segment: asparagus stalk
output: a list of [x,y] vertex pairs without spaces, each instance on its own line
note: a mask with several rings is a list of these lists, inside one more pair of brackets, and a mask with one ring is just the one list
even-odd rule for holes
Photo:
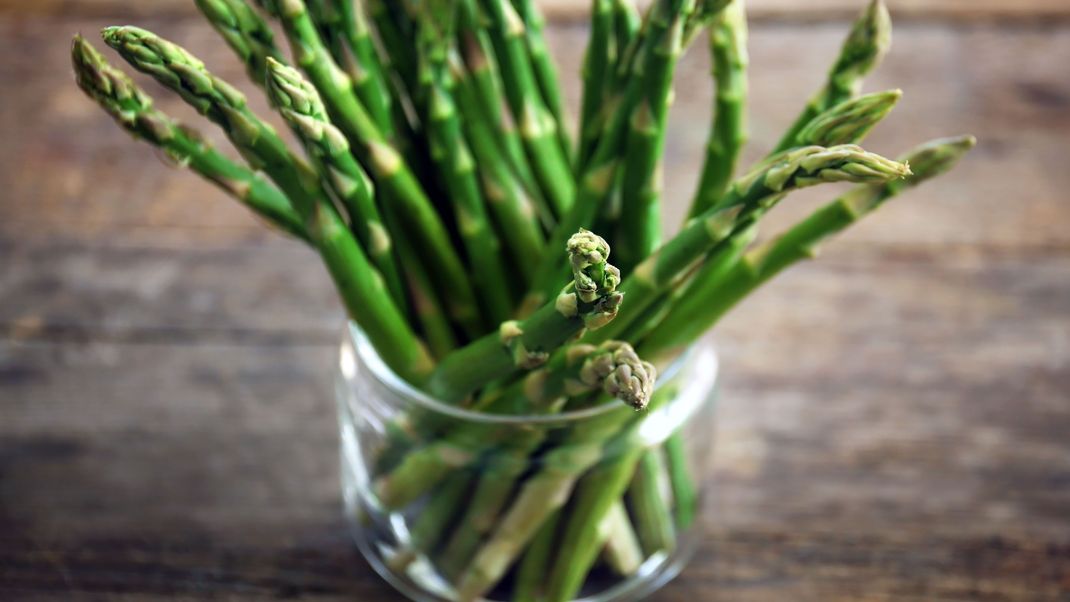
[[663,153],[667,118],[672,94],[672,84],[676,64],[682,51],[681,31],[677,30],[653,47],[642,73],[640,83],[641,97],[629,121],[625,145],[620,189],[621,197],[621,213],[618,231],[621,268],[628,272],[659,245],[661,236],[660,197],[662,185],[660,159]]
[[502,235],[501,239],[512,260],[512,266],[525,284],[529,284],[533,276],[534,267],[531,258],[541,256],[545,245],[545,238],[535,215],[535,209],[519,179],[511,169],[495,143],[495,132],[490,122],[480,116],[478,94],[474,88],[472,75],[454,60],[453,66],[456,82],[456,99],[466,118],[462,120],[465,130],[465,135],[470,144],[472,153],[478,165],[483,192],[489,209]]
[[[403,237],[397,241],[396,249],[402,272],[406,280],[413,312],[434,359],[439,360],[459,346],[456,336],[443,308],[445,304],[441,302],[427,272],[427,268],[414,248],[412,242]],[[388,207],[386,217],[389,224],[400,221],[391,215]]]
[[287,195],[299,213],[303,213],[301,206],[310,207],[324,195],[316,177],[310,167],[292,154],[273,128],[253,113],[247,106],[246,98],[232,86],[208,72],[203,63],[182,48],[143,29],[126,26],[105,28],[102,33],[104,40],[136,69],[150,75],[163,85],[179,94],[185,101],[222,128],[242,156],[255,168],[262,169]]
[[448,531],[450,523],[456,518],[458,508],[462,507],[465,499],[470,493],[471,486],[475,475],[470,471],[456,471],[437,488],[434,495],[430,497],[427,506],[422,509],[412,526],[404,549],[388,561],[393,570],[401,571],[406,567],[422,552],[430,555],[441,542],[443,537]]
[[[327,0],[340,15],[341,28],[353,60],[351,75],[358,96],[384,134],[392,132],[391,117],[398,108],[392,97],[390,78],[386,73],[380,55],[373,42],[362,0]],[[405,121],[402,114],[400,121]]]
[[[649,389],[655,378],[653,365],[641,361],[629,344],[611,341],[596,348],[582,344],[571,347],[564,353],[556,354],[549,365],[530,374],[501,397],[511,405],[551,412],[561,407],[567,396],[579,395],[599,389],[611,398],[620,399],[634,408],[641,409],[648,403],[651,393]],[[488,467],[480,477],[473,504],[468,508],[447,549],[447,556],[454,559],[450,574],[455,576],[475,551],[479,543],[494,526],[517,482],[530,465],[529,457],[544,441],[549,434],[546,430],[534,429],[509,436],[509,442],[487,456]]]
[[673,495],[675,519],[679,529],[685,530],[692,526],[697,508],[697,494],[695,490],[694,480],[688,467],[685,445],[682,434],[678,431],[668,438],[663,447],[667,458],[669,474]]
[[[572,553],[559,558],[551,582],[548,600],[565,600],[570,598],[578,589],[597,552],[590,547],[592,523],[603,517],[608,508],[635,469],[639,458],[638,450],[626,448],[623,442],[619,444],[626,450],[613,460],[585,476],[585,487],[579,490],[569,524],[564,531],[566,538],[561,547]],[[922,148],[917,154],[911,153],[905,158],[918,164],[919,174],[939,173],[947,169],[973,142],[969,139],[954,141],[950,147],[940,144]],[[671,315],[673,319],[690,324],[696,315],[678,306]],[[899,190],[911,184],[912,180],[902,180],[881,185],[873,184],[866,188]],[[654,340],[643,343],[643,351],[665,349],[656,343],[656,335],[669,326],[664,324],[655,331]],[[691,509],[686,511],[681,523],[690,522]],[[801,252],[798,243],[790,246],[800,258]],[[875,197],[871,197],[861,205],[871,207]],[[682,499],[689,497],[686,485]],[[725,288],[723,284],[718,289],[722,295]],[[688,320],[679,320],[678,316],[687,316]],[[801,239],[809,239],[811,235],[803,235]],[[615,456],[606,451],[606,458]]]
[[538,602],[542,600],[545,587],[546,575],[554,549],[555,540],[562,515],[561,511],[554,511],[550,517],[540,526],[531,543],[524,552],[518,570],[513,595],[513,602]]
[[715,22],[732,0],[698,0],[694,12],[688,20],[685,26],[684,33],[685,45],[690,43],[698,34],[701,30],[709,26]]
[[352,81],[334,62],[318,35],[302,0],[258,0],[261,6],[281,20],[298,62],[322,96],[336,125],[344,132],[364,165],[369,168],[377,184],[390,201],[400,205],[398,213],[429,267],[428,271],[448,308],[450,315],[471,336],[478,336],[484,329],[478,310],[474,293],[462,262],[451,244],[448,232],[409,166],[380,130],[354,93]]
[[854,24],[850,33],[846,39],[823,87],[808,102],[801,113],[785,133],[773,151],[778,152],[798,145],[798,134],[813,119],[822,112],[856,95],[860,88],[863,79],[880,61],[891,44],[891,20],[883,0],[872,0],[867,8]]
[[612,570],[622,576],[631,576],[637,572],[643,561],[643,552],[636,534],[623,502],[619,500],[611,505],[599,529],[599,533],[605,541],[603,555]]
[[[628,344],[610,341],[597,347],[588,345],[574,346],[557,355],[546,367],[533,372],[502,395],[486,410],[495,413],[553,412],[568,395],[600,390],[638,409],[643,408],[649,399],[653,379],[653,366],[640,360]],[[510,465],[503,470],[523,463],[523,458],[541,442],[545,433],[540,431],[515,433],[511,430],[478,425],[459,427],[440,437],[426,447],[409,454],[396,469],[376,481],[375,488],[379,502],[388,508],[401,508],[413,502],[425,493],[451,470],[467,466],[489,448],[500,443],[506,437],[514,438],[513,444],[501,451],[498,458]],[[497,472],[493,477],[494,483],[489,485],[500,499],[507,495],[520,472],[506,474],[512,481]],[[476,514],[471,522],[487,518]]]
[[509,0],[482,0],[491,26],[488,30],[498,58],[505,96],[514,117],[519,125],[521,139],[540,188],[556,215],[561,215],[570,207],[575,188],[567,156],[557,142],[558,124],[542,99],[525,40],[527,27]]
[[292,156],[272,128],[253,114],[246,106],[244,97],[230,86],[210,74],[199,61],[177,46],[141,29],[129,27],[113,27],[103,30],[106,41],[138,69],[150,74],[163,84],[179,93],[188,102],[222,127],[242,154],[263,168],[288,195],[325,263],[352,318],[361,325],[388,365],[403,378],[416,382],[423,380],[432,369],[432,361],[425,347],[411,329],[386,289],[382,277],[372,266],[344,223],[329,203],[310,168]]
[[640,27],[641,19],[634,0],[611,0],[613,12],[614,53],[612,57],[614,61],[610,75],[624,57],[630,47],[634,46]]
[[594,331],[608,324],[616,315],[622,299],[616,292],[620,271],[607,263],[609,247],[604,240],[590,232],[582,230],[570,238],[566,246],[573,272],[573,282],[564,288],[554,302],[545,305],[524,321],[504,322],[497,332],[486,336],[452,353],[443,360],[427,382],[426,389],[439,399],[449,402],[459,402],[489,381],[510,375],[519,369],[531,369],[544,363],[552,351],[585,329]]
[[548,206],[538,186],[512,119],[504,110],[503,85],[499,75],[499,68],[488,33],[481,23],[476,0],[460,0],[458,24],[461,51],[467,70],[468,85],[472,90],[471,95],[473,103],[466,115],[466,121],[478,120],[483,122],[495,133],[494,140],[508,159],[510,168],[523,185],[525,190],[539,203],[540,217],[545,223],[554,223],[553,209]]
[[820,242],[849,226],[907,188],[915,186],[950,169],[976,143],[972,136],[935,140],[919,146],[901,157],[903,163],[909,162],[913,173],[902,179],[860,186],[824,206],[777,238],[747,253],[735,267],[714,278],[696,277],[694,287],[677,303],[672,311],[644,343],[644,347],[660,357],[668,356],[670,350],[678,350],[699,336],[742,298],[787,267],[803,259],[814,256]]
[[534,0],[512,0],[514,7],[521,17],[525,27],[525,41],[535,79],[544,102],[556,122],[556,135],[562,152],[567,159],[571,157],[572,147],[566,127],[565,109],[559,84],[557,69],[548,50],[543,32],[544,19]]
[[580,146],[577,156],[578,164],[583,164],[589,157],[597,143],[601,128],[599,116],[602,112],[606,88],[615,57],[613,0],[592,0],[591,9],[591,30],[582,68],[583,83],[580,119]]
[[188,167],[248,207],[278,229],[307,241],[308,237],[301,218],[292,207],[287,197],[259,175],[233,162],[206,143],[197,132],[179,124],[153,106],[153,100],[125,74],[111,66],[82,36],[75,36],[72,47],[72,61],[79,87],[102,107],[122,127],[133,136],[162,149],[175,164]]
[[722,202],[689,222],[683,230],[640,264],[622,284],[622,290],[629,296],[629,304],[621,309],[620,318],[601,332],[588,333],[587,339],[592,342],[614,338],[629,327],[666,291],[678,283],[683,275],[708,252],[735,232],[750,223],[791,191],[825,182],[884,182],[910,174],[908,166],[865,151],[853,144],[831,147],[805,147],[776,155],[760,164],[749,174],[733,183]]
[[713,111],[714,116],[706,146],[706,153],[699,185],[691,204],[689,217],[693,217],[716,205],[724,195],[733,175],[738,158],[747,140],[746,103],[748,94],[747,73],[748,60],[747,49],[747,27],[744,0],[734,0],[725,9],[710,30],[710,48],[713,78],[716,86]]
[[504,285],[509,281],[502,259],[501,243],[487,215],[473,158],[463,133],[460,119],[451,94],[443,84],[432,84],[428,122],[433,160],[437,163],[453,205],[460,236],[473,268],[471,279],[480,295],[484,309],[492,322],[502,322],[510,317],[513,304],[509,292],[509,287]]
[[349,213],[353,230],[382,277],[395,302],[402,308],[406,307],[407,299],[399,270],[394,258],[392,239],[379,214],[370,179],[351,154],[348,140],[330,121],[318,92],[294,69],[268,58],[267,90],[272,101],[286,121],[298,135],[327,187],[340,199]]
[[336,64],[346,72],[352,80],[353,90],[379,129],[387,139],[394,139],[395,133],[392,112],[392,102],[387,81],[383,78],[377,55],[371,44],[363,14],[355,8],[350,0],[306,0],[307,11],[324,45],[329,51]]
[[[462,575],[457,586],[459,601],[475,600],[498,581],[542,524],[568,500],[578,479],[602,459],[606,445],[613,445],[614,440],[624,441],[624,454],[629,454],[635,443],[628,444],[637,427],[634,421],[623,435],[617,435],[621,428],[628,424],[634,414],[622,408],[602,413],[580,422],[563,434],[559,444],[540,457],[540,470],[525,481],[514,501]],[[656,375],[651,365],[642,373],[633,373],[637,377],[647,379],[640,387],[651,392]],[[586,533],[586,542],[596,548],[601,543],[596,534]],[[572,533],[564,532],[567,542],[574,539]],[[664,387],[654,398],[665,398]],[[623,492],[622,486],[614,497],[618,498]],[[566,544],[560,549],[569,550],[573,549]],[[596,530],[600,520],[593,525]]]
[[195,0],[197,6],[205,17],[243,62],[252,81],[259,86],[265,85],[267,74],[267,58],[283,61],[283,55],[275,43],[273,33],[267,22],[244,0]]
[[[654,56],[656,49],[679,37],[685,20],[695,0],[659,0],[650,10],[648,17],[648,34],[644,37],[642,55],[636,59],[635,76],[628,82],[627,89],[615,97],[612,116],[592,158],[583,168],[578,183],[577,197],[571,208],[555,229],[550,239],[550,248],[560,248],[569,234],[590,224],[598,214],[611,190],[621,161],[620,149],[625,138],[628,123],[641,99],[644,68],[647,63],[652,66],[659,61]],[[525,308],[538,306],[562,281],[560,266],[545,255],[540,262],[533,289],[524,303]]]
[[627,498],[635,515],[636,531],[644,553],[649,556],[659,551],[671,550],[675,544],[675,529],[667,501],[661,492],[658,480],[669,471],[659,448],[654,448],[643,452],[627,490]]

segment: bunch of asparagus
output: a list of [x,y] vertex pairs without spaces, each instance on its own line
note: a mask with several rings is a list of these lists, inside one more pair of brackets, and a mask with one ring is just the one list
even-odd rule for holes
[[[737,159],[746,140],[747,57],[744,0],[654,0],[642,15],[632,0],[591,0],[590,37],[582,73],[583,95],[574,143],[535,0],[255,0],[195,0],[199,9],[234,51],[302,148],[295,151],[266,119],[249,108],[244,95],[183,48],[135,26],[105,28],[102,38],[132,66],[178,94],[223,131],[242,159],[228,158],[192,129],[155,108],[149,95],[78,36],[71,52],[78,85],[130,133],[207,179],[275,227],[318,251],[350,315],[392,371],[443,401],[483,412],[520,415],[547,414],[623,401],[620,406],[552,438],[535,427],[507,434],[479,425],[454,425],[415,411],[397,418],[376,463],[375,495],[385,509],[422,508],[400,564],[419,554],[434,558],[461,600],[474,600],[509,579],[514,600],[568,600],[576,595],[599,558],[626,577],[653,553],[672,550],[677,532],[694,520],[696,496],[679,433],[651,449],[635,441],[643,410],[672,402],[673,386],[654,389],[656,371],[681,353],[751,291],[902,191],[947,170],[974,145],[971,137],[933,140],[892,161],[856,146],[899,100],[899,90],[860,95],[862,81],[890,46],[890,18],[880,0],[872,0],[853,26],[824,84],[768,156],[735,178]],[[661,164],[675,68],[683,51],[707,31],[716,92],[705,160],[686,224],[669,240],[661,240]],[[855,182],[857,186],[780,234],[755,244],[761,218],[793,190],[828,182]],[[289,57],[277,44],[269,18],[277,22],[290,45]]]

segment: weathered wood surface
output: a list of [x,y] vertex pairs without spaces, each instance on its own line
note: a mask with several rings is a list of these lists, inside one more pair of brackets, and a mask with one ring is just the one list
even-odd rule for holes
[[[716,509],[698,559],[655,600],[1070,600],[1070,178],[1069,26],[910,24],[897,30],[897,48],[868,87],[902,86],[908,95],[870,146],[891,154],[922,138],[971,131],[983,142],[958,172],[890,206],[830,247],[821,262],[800,267],[761,292],[718,328],[725,376],[713,473]],[[66,67],[67,33],[98,30],[102,20],[0,20],[0,76],[7,90],[0,105],[0,183],[0,534],[0,600],[233,599],[396,600],[353,550],[341,525],[334,421],[329,380],[340,313],[312,254],[264,230],[241,210],[184,172],[164,168],[78,95]],[[754,157],[767,148],[820,78],[842,34],[842,24],[760,25],[752,32]],[[703,138],[710,95],[701,51],[682,66],[666,176],[676,215],[689,191]],[[241,72],[208,29],[192,19],[144,22],[193,48],[228,78]],[[580,27],[554,29],[554,43],[567,73],[575,73],[584,35]],[[782,225],[828,192],[803,195],[773,216]],[[192,117],[161,92],[161,106]]]
[[[1034,20],[1052,18],[1064,18],[1070,16],[1070,5],[1062,0],[885,0],[899,18],[968,20],[1019,19]],[[192,0],[141,0],[135,3],[128,0],[0,0],[0,13],[23,15],[104,15],[108,16],[168,14],[187,15],[194,11]],[[815,19],[842,18],[858,11],[864,0],[747,0],[752,17],[763,19]],[[572,20],[582,18],[588,14],[590,1],[586,0],[539,0],[548,17],[557,20]],[[641,5],[648,5],[650,0],[638,0]]]

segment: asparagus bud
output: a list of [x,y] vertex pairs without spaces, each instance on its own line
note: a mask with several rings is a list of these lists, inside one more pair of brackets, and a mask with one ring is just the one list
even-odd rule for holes
[[814,256],[821,242],[872,212],[889,199],[906,189],[945,172],[953,167],[976,143],[972,136],[934,140],[918,147],[900,157],[900,161],[910,163],[913,173],[904,178],[859,186],[824,206],[779,236],[751,250],[729,269],[714,272],[704,267],[695,277],[695,284],[673,305],[672,312],[655,328],[644,342],[642,352],[661,360],[670,357],[700,336],[737,303],[766,281],[797,262]]
[[137,69],[152,76],[165,86],[175,91],[200,112],[216,122],[233,127],[243,128],[243,134],[249,137],[256,137],[256,126],[241,115],[247,104],[245,96],[234,87],[208,72],[203,63],[184,49],[146,30],[131,26],[114,26],[105,28],[102,32],[103,40],[119,53]]
[[184,100],[222,128],[232,143],[254,168],[263,169],[289,197],[296,210],[306,219],[324,194],[309,166],[292,154],[273,128],[249,110],[244,96],[232,86],[209,72],[201,61],[179,46],[143,29],[130,26],[104,28],[102,35],[105,42],[117,51],[135,68],[154,77],[157,81],[179,94]]
[[674,237],[641,263],[621,285],[619,291],[628,295],[629,304],[611,326],[593,333],[587,338],[592,343],[619,337],[637,321],[652,304],[708,252],[735,232],[753,222],[791,191],[825,182],[851,181],[861,183],[886,181],[910,175],[909,166],[865,151],[856,145],[842,145],[833,147],[805,147],[777,154],[758,164],[752,172],[732,184],[724,198],[718,204],[692,220]]
[[976,139],[972,136],[961,136],[959,137],[936,139],[922,144],[901,156],[900,161],[909,162],[913,173],[911,177],[901,180],[888,182],[886,185],[892,194],[897,194],[906,188],[915,186],[927,180],[943,174],[952,169],[976,144]]
[[349,212],[352,229],[385,280],[394,300],[400,307],[405,308],[407,299],[401,275],[393,256],[392,240],[376,206],[372,182],[364,170],[351,154],[349,142],[341,131],[330,122],[324,104],[317,90],[297,70],[268,57],[266,84],[270,99],[301,140],[316,165],[325,185],[333,191]]
[[873,0],[855,23],[844,43],[837,59],[829,73],[825,85],[811,98],[793,124],[785,133],[775,148],[774,153],[798,145],[797,134],[819,114],[840,103],[857,95],[863,79],[881,60],[891,44],[891,20],[883,0]]
[[619,270],[607,263],[609,249],[605,241],[588,232],[581,231],[568,244],[569,263],[576,271],[573,282],[564,288],[554,302],[548,303],[524,320],[505,322],[496,333],[492,333],[446,356],[432,375],[427,385],[429,392],[446,401],[460,401],[488,382],[509,375],[518,369],[529,369],[542,363],[549,354],[586,328],[593,330],[603,327],[617,316],[624,295],[615,289],[620,281]]
[[154,107],[152,99],[123,72],[113,67],[81,36],[75,36],[72,47],[72,61],[78,86],[132,135],[162,149],[175,164],[188,167],[252,209],[276,227],[306,240],[307,236],[302,221],[284,194],[258,175],[228,159],[203,140],[200,134],[175,122],[168,116]]
[[877,123],[890,113],[903,94],[899,89],[865,95],[839,104],[829,109],[814,119],[799,132],[798,141],[800,145],[810,145],[831,146],[841,144],[855,144],[861,141]]
[[598,347],[585,361],[579,375],[580,381],[592,388],[600,387],[609,395],[623,401],[637,410],[645,409],[652,395],[657,372],[653,364],[641,360],[631,345],[618,341],[607,341]]
[[610,250],[607,242],[596,234],[586,230],[581,230],[569,238],[567,245],[577,296],[586,303],[594,302],[599,296],[615,289],[620,281],[620,274],[614,267],[607,264]]
[[827,96],[831,103],[835,104],[858,93],[862,78],[870,72],[881,60],[891,45],[891,20],[887,8],[882,0],[873,0],[855,23],[842,48],[839,57],[830,72],[829,81],[831,89]]

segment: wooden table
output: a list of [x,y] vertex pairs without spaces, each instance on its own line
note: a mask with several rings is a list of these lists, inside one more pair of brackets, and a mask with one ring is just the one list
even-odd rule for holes
[[[896,48],[867,88],[904,87],[906,98],[868,146],[893,154],[924,138],[972,131],[983,142],[958,171],[891,205],[829,247],[821,261],[800,267],[768,286],[717,328],[725,376],[713,473],[716,511],[697,560],[655,600],[1070,600],[1070,177],[1070,24],[1058,16],[1061,3],[1039,2],[1049,19],[986,21],[926,18],[923,10],[896,30]],[[341,317],[328,281],[310,251],[262,230],[244,211],[186,173],[165,168],[146,147],[133,144],[75,90],[67,66],[68,36],[103,26],[99,11],[26,14],[0,10],[0,183],[0,599],[63,600],[247,599],[396,600],[354,551],[341,522],[334,415],[329,381]],[[845,22],[775,18],[753,24],[753,158],[763,153],[817,85],[845,29]],[[688,196],[705,132],[710,93],[702,50],[684,60],[670,135],[666,178],[675,216]],[[241,80],[240,70],[206,25],[183,11],[139,22],[194,48],[228,79]],[[581,25],[554,26],[553,43],[566,73],[575,74],[585,35]],[[782,226],[830,194],[827,189],[795,197],[771,219]],[[164,107],[191,118],[172,98],[150,86]]]

